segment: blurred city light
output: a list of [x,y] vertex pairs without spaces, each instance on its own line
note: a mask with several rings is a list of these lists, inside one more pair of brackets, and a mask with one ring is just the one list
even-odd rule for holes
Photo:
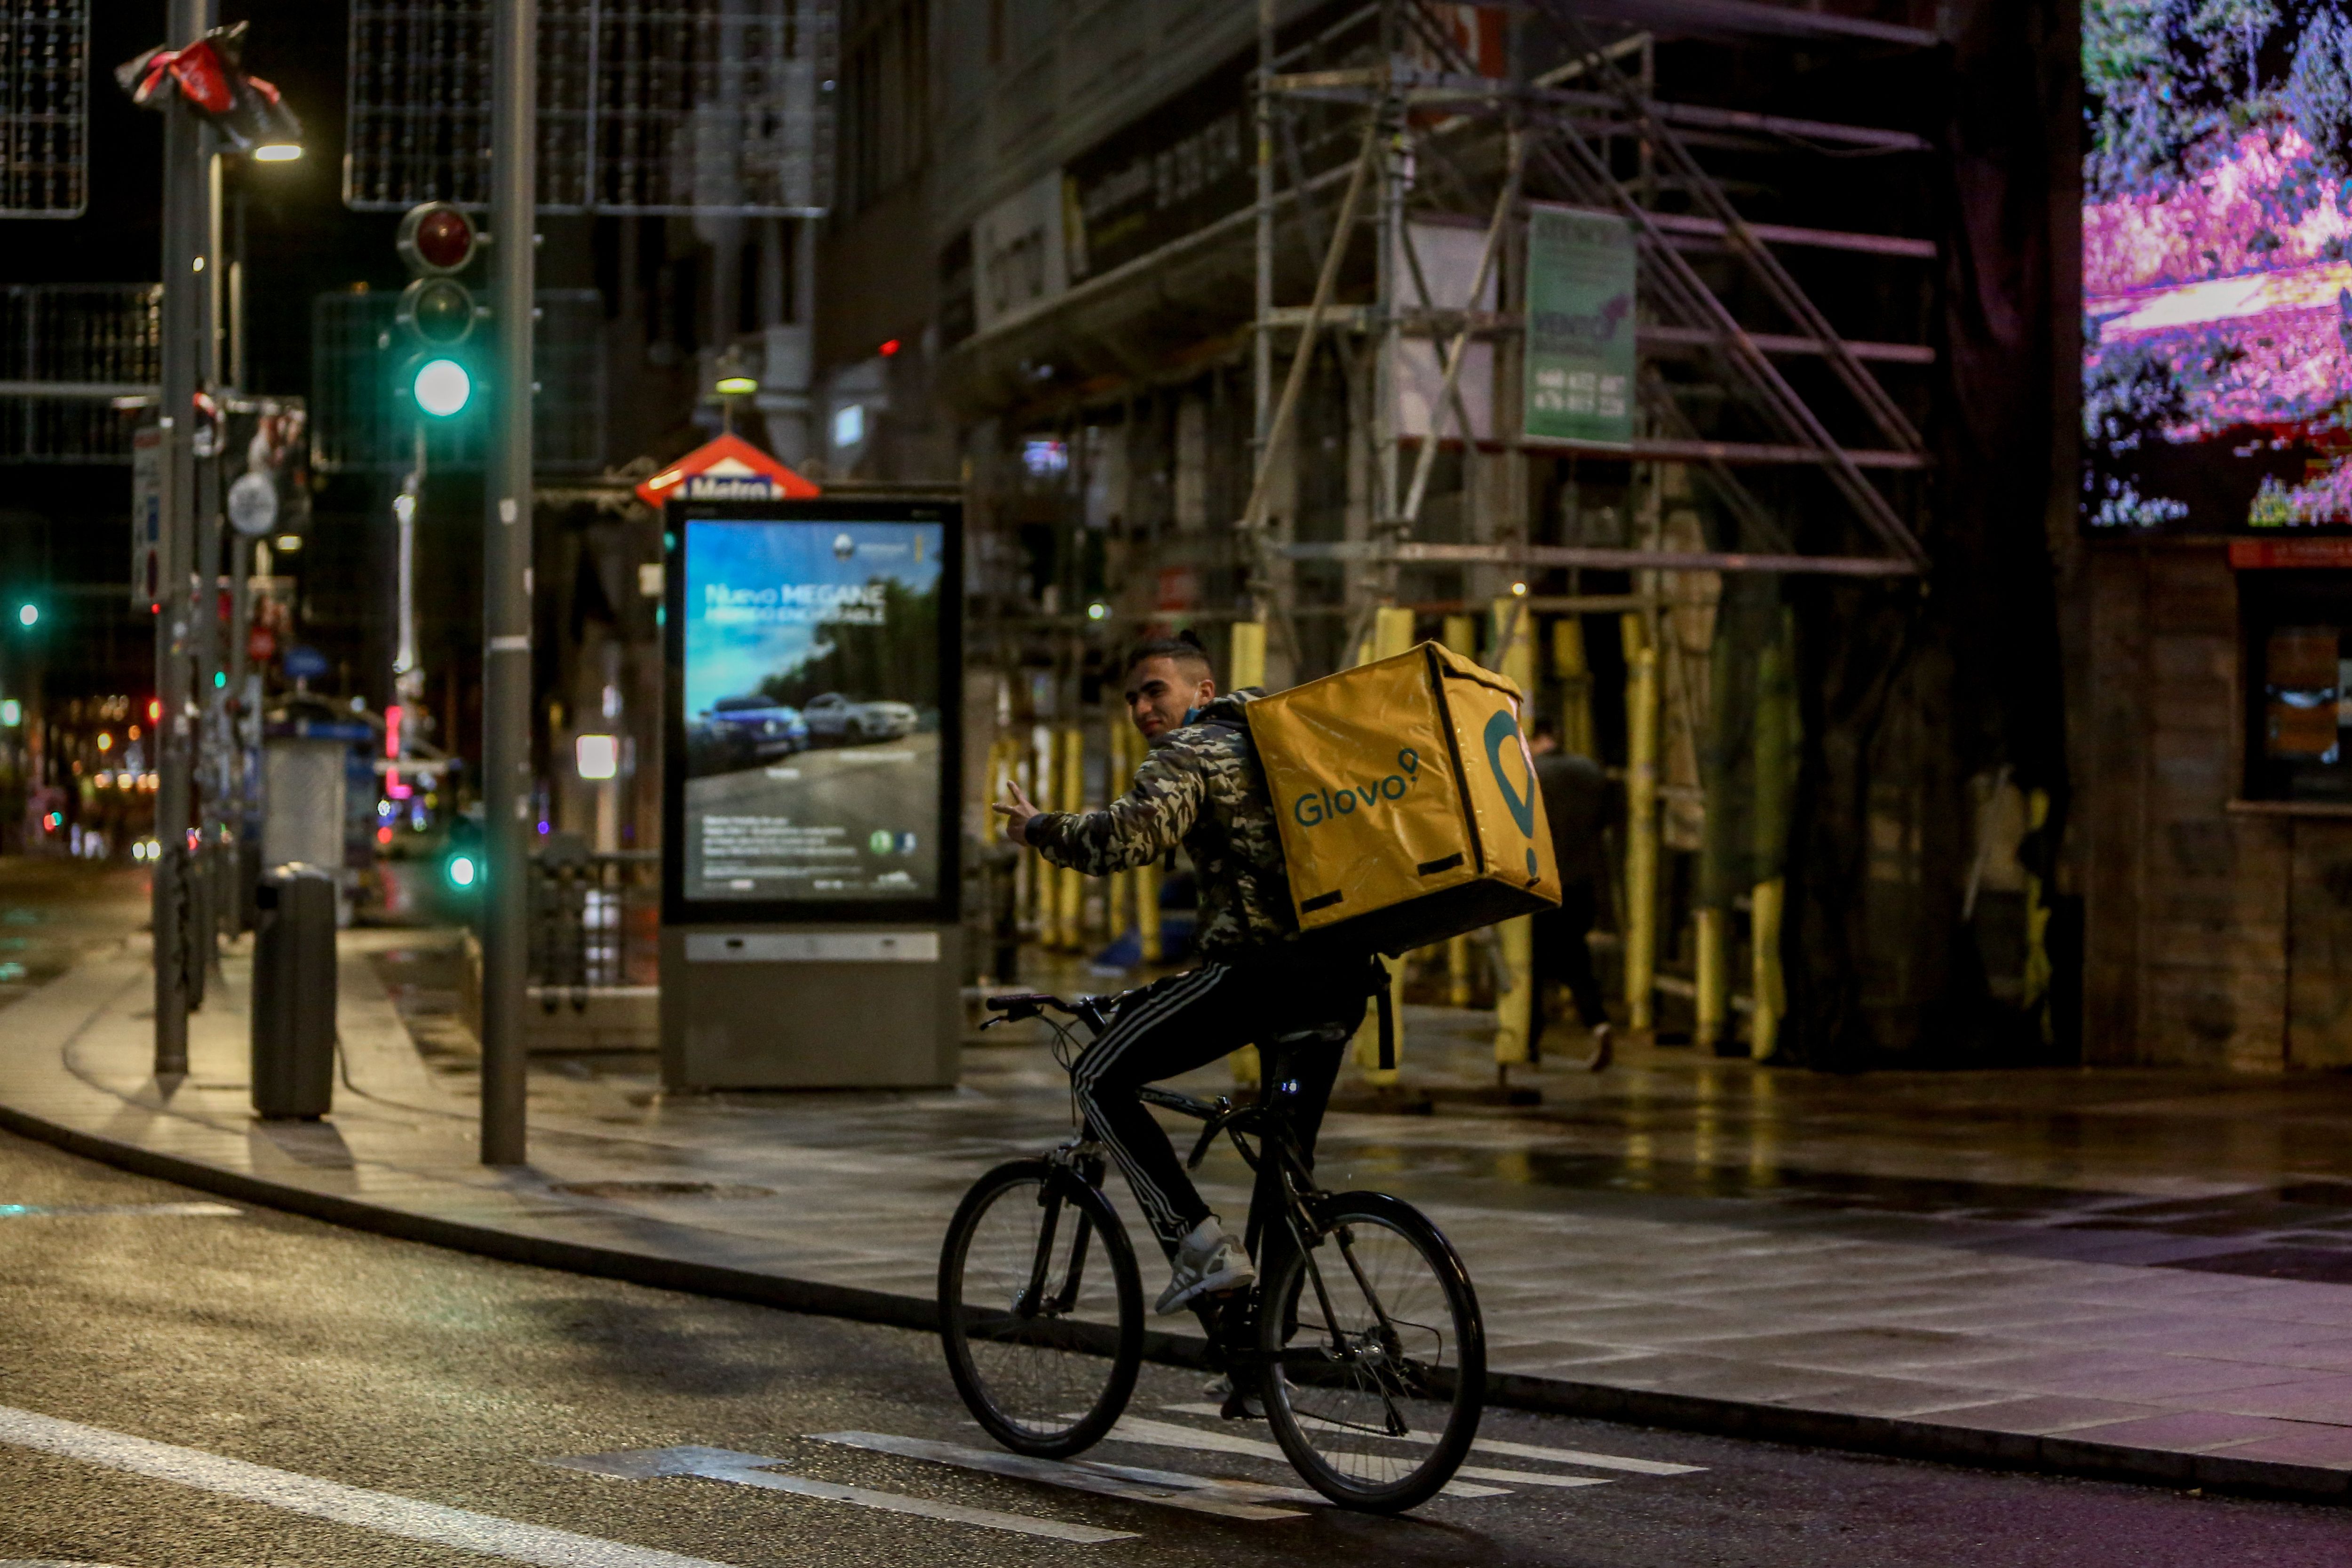
[[619,746],[617,737],[607,734],[581,734],[575,740],[575,757],[579,775],[584,780],[610,780],[618,775]]

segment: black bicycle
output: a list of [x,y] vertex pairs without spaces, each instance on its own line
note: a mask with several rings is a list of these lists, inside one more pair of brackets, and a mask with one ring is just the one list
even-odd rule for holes
[[[1482,1321],[1469,1277],[1450,1243],[1426,1217],[1400,1199],[1372,1192],[1326,1193],[1318,1186],[1289,1125],[1297,1086],[1281,1070],[1287,1051],[1319,1037],[1310,1030],[1265,1047],[1262,1095],[1244,1108],[1148,1087],[1145,1100],[1204,1123],[1187,1163],[1194,1170],[1222,1134],[1256,1175],[1244,1243],[1257,1268],[1257,1283],[1197,1305],[1213,1363],[1231,1379],[1227,1415],[1241,1415],[1255,1394],[1284,1452],[1311,1486],[1342,1507],[1389,1513],[1412,1508],[1439,1492],[1465,1458],[1484,1411],[1485,1355]],[[1129,1237],[1101,1188],[1107,1165],[1101,1145],[1084,1129],[1043,1157],[1012,1161],[982,1175],[961,1201],[943,1244],[939,1287],[943,1347],[957,1389],[979,1423],[1004,1447],[1025,1455],[1067,1458],[1109,1434],[1131,1395],[1143,1354],[1145,1297]],[[989,998],[990,1027],[1057,1012],[1098,1037],[1131,993],[1067,1001],[1038,993]],[[1065,1068],[1083,1044],[1068,1025],[1047,1016]]]

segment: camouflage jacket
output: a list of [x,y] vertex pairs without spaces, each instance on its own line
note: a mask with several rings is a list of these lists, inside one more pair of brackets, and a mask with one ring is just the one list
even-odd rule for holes
[[1195,869],[1199,891],[1195,947],[1204,960],[1223,960],[1297,936],[1297,927],[1273,805],[1241,710],[1260,693],[1253,689],[1219,697],[1199,716],[1203,721],[1171,731],[1156,741],[1126,793],[1099,812],[1041,814],[1029,821],[1027,839],[1049,861],[1092,876],[1140,868],[1181,844]]

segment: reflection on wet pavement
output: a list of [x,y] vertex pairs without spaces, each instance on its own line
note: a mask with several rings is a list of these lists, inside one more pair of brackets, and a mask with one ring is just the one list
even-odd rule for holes
[[[2352,1284],[2352,1076],[2282,1079],[2155,1071],[2013,1070],[1833,1076],[1695,1056],[1687,1049],[1630,1047],[1608,1073],[1590,1075],[1570,1063],[1513,1069],[1512,1087],[1538,1090],[1539,1104],[1512,1107],[1496,1090],[1484,1014],[1408,1007],[1407,1092],[1383,1100],[1346,1074],[1323,1141],[1326,1180],[1382,1187],[1427,1204],[1590,1212],[1840,1236],[2006,1254]],[[935,1093],[694,1096],[698,1137],[719,1123],[805,1146],[987,1161],[1054,1141],[1070,1126],[1066,1082],[1035,1023],[971,1040],[960,1089]],[[667,1109],[649,1053],[534,1058],[533,1111],[656,1131]],[[377,967],[421,1037],[446,1030],[456,982],[445,938],[420,931],[417,943],[377,956]],[[436,1072],[469,1084],[475,1063],[459,1050],[432,1050]],[[1222,1064],[1180,1081],[1196,1093],[1232,1092],[1231,1074]],[[1208,1184],[1241,1183],[1239,1163],[1225,1151],[1202,1171]]]

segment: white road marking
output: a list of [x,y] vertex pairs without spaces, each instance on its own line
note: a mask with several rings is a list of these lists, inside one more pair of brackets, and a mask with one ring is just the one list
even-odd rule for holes
[[[60,1217],[115,1215],[151,1216],[238,1216],[243,1211],[230,1205],[207,1202],[170,1202],[164,1203],[124,1205],[42,1205],[0,1204],[0,1218],[25,1217]],[[0,1561],[0,1568],[9,1568],[7,1563]]]
[[1293,1509],[1263,1506],[1265,1499],[1324,1503],[1322,1497],[1299,1489],[1281,1488],[1086,1460],[1060,1461],[926,1439],[852,1431],[810,1435],[813,1439],[1045,1483],[1131,1501],[1146,1502],[1242,1520],[1265,1521],[1306,1517]]
[[412,1500],[0,1405],[0,1441],[385,1534],[552,1568],[727,1568],[706,1560]]
[[[1552,1447],[1481,1437],[1474,1439],[1473,1448],[1507,1457],[1542,1460],[1648,1475],[1674,1475],[1704,1473],[1706,1468],[1580,1450]],[[1223,1405],[1207,1402],[1163,1404],[1160,1408],[1172,1412],[1221,1416]],[[1433,1445],[1435,1439],[1416,1434],[1395,1440]]]
[[[1288,1458],[1276,1444],[1227,1433],[1204,1431],[1188,1426],[1132,1416],[1122,1416],[1107,1435],[1109,1439],[1202,1451],[1243,1454],[1287,1465]],[[1509,1495],[1507,1489],[1449,1480],[1443,1490],[1446,1496],[1474,1498]],[[1466,1468],[1456,1474],[1473,1475]]]
[[664,1449],[627,1451],[543,1460],[548,1465],[631,1479],[691,1477],[779,1491],[882,1510],[1084,1544],[1137,1538],[1134,1533],[904,1496],[803,1478],[769,1468],[789,1461],[743,1452],[691,1446]]

